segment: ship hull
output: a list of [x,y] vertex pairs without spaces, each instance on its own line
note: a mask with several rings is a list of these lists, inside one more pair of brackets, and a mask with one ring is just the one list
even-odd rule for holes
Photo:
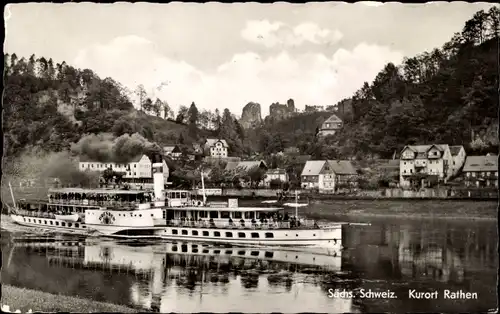
[[20,225],[30,227],[34,227],[43,229],[56,231],[62,233],[80,234],[87,235],[90,233],[96,232],[102,236],[118,238],[158,238],[155,234],[158,228],[150,227],[135,227],[112,225],[106,225],[88,224],[68,221],[66,220],[41,217],[35,217],[12,214],[11,217],[14,222]]
[[342,230],[340,224],[338,227],[325,229],[242,229],[181,227],[166,227],[158,230],[157,235],[161,238],[166,240],[181,241],[190,241],[220,244],[254,246],[299,248],[302,250],[305,248],[323,248],[328,251],[333,250],[338,250],[342,248]]

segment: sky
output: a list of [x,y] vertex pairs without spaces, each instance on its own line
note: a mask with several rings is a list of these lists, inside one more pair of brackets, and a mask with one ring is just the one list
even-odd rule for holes
[[334,2],[295,4],[280,2],[272,4],[245,3],[235,4],[208,3],[204,4],[175,2],[170,4],[126,3],[103,4],[85,3],[50,4],[46,3],[9,4],[5,8],[5,52],[27,58],[33,54],[69,64],[80,69],[89,68],[102,78],[111,77],[131,90],[143,83],[149,96],[167,101],[175,111],[181,105],[189,106],[194,100],[199,110],[227,109],[239,116],[243,107],[250,101],[260,103],[263,115],[268,114],[270,104],[274,102],[284,103],[292,97],[297,108],[303,109],[306,104],[328,106],[353,95],[365,81],[371,82],[388,61],[399,65],[405,57],[410,57],[443,45],[480,9],[488,10],[492,3],[438,2],[419,5],[415,4],[360,2],[353,4]]

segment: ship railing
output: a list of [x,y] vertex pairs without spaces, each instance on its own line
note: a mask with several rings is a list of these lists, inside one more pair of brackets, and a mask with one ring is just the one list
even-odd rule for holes
[[133,201],[125,201],[103,200],[90,200],[92,199],[74,200],[52,199],[48,203],[55,205],[70,205],[93,206],[100,206],[107,207],[105,206],[114,207],[120,207],[133,209],[141,202]]
[[17,210],[17,213],[20,215],[32,217],[43,218],[55,219],[55,215],[52,213],[43,212],[35,211],[21,210]]
[[281,221],[262,223],[258,222],[254,223],[248,222],[250,223],[218,222],[212,222],[207,220],[195,221],[174,219],[167,221],[167,226],[184,227],[211,228],[236,229],[290,229],[290,222]]

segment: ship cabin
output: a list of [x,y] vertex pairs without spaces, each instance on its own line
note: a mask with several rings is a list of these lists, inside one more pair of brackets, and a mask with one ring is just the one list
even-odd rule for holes
[[152,192],[147,191],[131,190],[101,189],[66,188],[62,189],[51,189],[48,194],[49,202],[49,206],[58,210],[70,210],[73,212],[83,212],[87,209],[94,209],[104,207],[110,210],[135,210],[150,204],[153,199]]
[[230,198],[227,202],[204,202],[191,195],[190,191],[183,190],[166,191],[168,208],[163,209],[163,216],[168,226],[178,226],[204,228],[241,228],[245,229],[250,228],[275,228],[277,229],[298,227],[306,221],[300,221],[295,217],[288,216],[284,209],[280,207],[239,207],[237,199]]

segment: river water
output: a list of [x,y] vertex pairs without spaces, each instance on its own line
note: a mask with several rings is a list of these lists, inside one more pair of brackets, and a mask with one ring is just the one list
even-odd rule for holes
[[[483,312],[496,308],[497,293],[498,241],[496,221],[435,220],[367,218],[368,225],[345,225],[343,232],[343,243],[346,248],[333,256],[321,256],[310,253],[278,251],[270,249],[211,247],[193,243],[181,245],[164,242],[134,242],[47,235],[34,236],[22,232],[2,231],[2,262],[1,278],[3,284],[129,306],[141,311],[172,312],[330,312]],[[475,293],[478,298],[466,299],[448,299],[444,297],[445,290]],[[435,299],[411,299],[411,291],[439,293]],[[388,292],[384,298],[370,297],[367,292]]]

